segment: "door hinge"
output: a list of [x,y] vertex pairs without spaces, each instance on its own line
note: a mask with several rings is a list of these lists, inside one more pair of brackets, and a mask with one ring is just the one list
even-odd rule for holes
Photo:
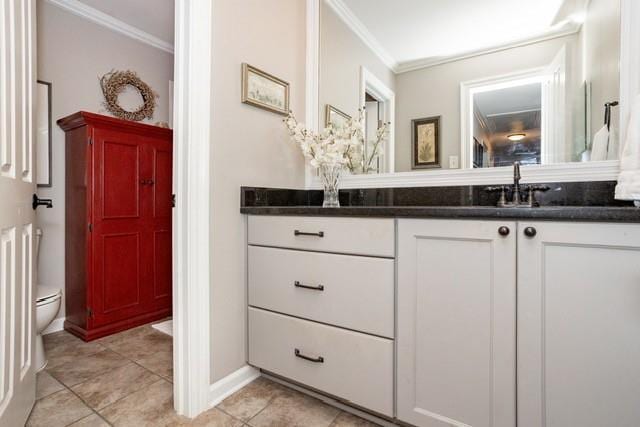
[[177,195],[173,194],[171,196],[171,205],[173,209],[176,205],[176,196]]
[[89,307],[87,307],[87,316],[90,318],[94,317],[93,316],[93,312],[91,308]]
[[93,138],[91,137],[88,138],[88,143],[89,145],[93,145]]
[[89,232],[92,232],[93,231],[93,227],[92,223],[89,223],[88,226]]

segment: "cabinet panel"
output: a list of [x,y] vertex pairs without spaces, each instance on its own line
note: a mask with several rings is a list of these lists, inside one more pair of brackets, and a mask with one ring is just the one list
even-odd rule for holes
[[[414,220],[398,220],[398,248],[397,417],[402,421],[421,426],[470,425],[476,427],[515,427],[515,354],[516,342],[515,331],[516,287],[515,254],[516,250],[515,223],[485,221]],[[502,237],[497,230],[502,226],[509,227],[510,234]]]
[[313,217],[304,216],[296,217],[274,216],[248,216],[248,238],[249,244],[256,245],[317,251],[386,257],[394,257],[394,235],[395,231],[394,220],[390,218],[383,218]]
[[[640,364],[640,230],[640,226],[628,224],[520,223],[519,227],[518,272],[518,419],[520,427],[563,427],[567,426],[598,427],[608,425],[620,427],[640,425]],[[538,233],[532,238],[524,237],[525,227],[533,227]]]
[[250,305],[325,323],[378,335],[392,338],[394,334],[394,261],[390,259],[329,254],[311,252],[249,246],[248,253],[248,297]]
[[249,363],[314,388],[334,395],[353,403],[388,416],[393,416],[393,340],[372,336],[249,307],[248,319],[249,325]]
[[99,163],[101,194],[101,211],[102,219],[119,218],[134,218],[140,216],[140,205],[139,190],[141,157],[139,144],[129,136],[114,132],[105,132],[101,135],[104,139],[98,141],[102,151],[99,156]]

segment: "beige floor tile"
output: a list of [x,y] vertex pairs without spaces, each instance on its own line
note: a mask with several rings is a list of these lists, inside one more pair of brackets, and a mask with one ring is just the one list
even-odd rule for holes
[[117,427],[147,427],[158,427],[179,425],[181,418],[173,411],[172,386],[168,381],[160,380],[98,411],[107,421]]
[[127,340],[132,338],[141,337],[152,331],[151,325],[143,325],[138,327],[137,327],[120,332],[95,340],[95,342],[99,343],[104,346],[109,347],[113,345],[117,345],[123,341]]
[[161,379],[149,371],[132,362],[126,365],[109,371],[101,375],[92,378],[84,382],[71,387],[72,391],[82,398],[89,406],[95,409],[101,409],[128,395],[145,387]]
[[292,392],[292,390],[263,377],[260,377],[255,380],[231,396],[226,399],[217,406],[221,409],[236,418],[246,421],[253,417],[264,408],[276,397],[288,392]]
[[103,350],[101,352],[86,356],[79,356],[68,362],[58,366],[46,370],[54,377],[67,386],[70,387],[129,363],[129,361],[116,353],[109,350]]
[[36,399],[40,399],[61,390],[65,388],[61,383],[54,378],[45,370],[36,373]]
[[131,332],[128,331],[121,336],[116,336],[112,341],[103,343],[106,347],[132,360],[139,360],[153,355],[159,352],[172,352],[172,337],[147,326],[140,328],[137,328]]
[[170,381],[173,379],[173,354],[171,350],[166,351],[160,351],[146,355],[144,357],[133,359],[134,361],[150,371]]
[[341,412],[331,425],[331,427],[375,427],[379,425],[346,412]]
[[69,427],[110,427],[108,423],[99,416],[94,413],[70,425]]
[[294,427],[328,427],[336,417],[340,411],[333,407],[323,403],[321,401],[298,392],[286,393],[273,399],[269,405],[247,423],[254,427],[279,427],[283,426]]
[[215,408],[213,408],[202,414],[193,420],[189,420],[182,417],[175,422],[177,423],[170,426],[183,427],[241,427],[244,425],[241,421],[237,420],[221,411]]
[[48,369],[73,361],[79,356],[88,356],[102,351],[106,348],[96,342],[86,342],[64,331],[46,335],[43,337],[46,356],[48,361],[47,366]]
[[80,399],[67,389],[52,394],[36,402],[26,425],[28,427],[64,427],[93,413]]

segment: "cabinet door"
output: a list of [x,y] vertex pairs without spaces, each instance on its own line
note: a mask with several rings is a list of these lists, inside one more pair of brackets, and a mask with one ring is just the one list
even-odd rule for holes
[[94,129],[93,142],[93,166],[92,241],[92,279],[91,290],[87,302],[93,313],[89,320],[91,328],[130,318],[145,310],[144,291],[146,278],[144,267],[143,247],[146,243],[143,232],[144,214],[144,206],[141,195],[141,183],[144,164],[144,147],[140,144],[139,137],[126,133],[104,129]]
[[[520,223],[518,234],[518,427],[564,427],[568,426],[595,427],[607,426],[628,427],[640,425],[640,225],[568,223]],[[529,237],[524,233],[529,226]]]
[[[398,220],[397,418],[417,426],[437,426],[512,427],[516,425],[515,404],[516,382],[515,378],[516,254],[516,226],[514,222],[427,220],[407,220]],[[503,226],[503,235],[498,231]]]
[[151,310],[171,308],[172,292],[172,144],[170,140],[156,139],[145,139],[145,146],[148,165],[145,169],[148,177],[143,193],[146,207],[145,224],[145,234],[148,240],[147,266],[150,280],[149,291],[149,301]]

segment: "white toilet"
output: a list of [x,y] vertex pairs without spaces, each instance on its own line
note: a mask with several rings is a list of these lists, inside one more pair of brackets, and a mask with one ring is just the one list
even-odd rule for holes
[[[38,285],[36,288],[36,336],[35,359],[37,371],[44,369],[46,367],[47,361],[43,343],[42,333],[51,323],[56,317],[61,305],[62,294],[61,289],[53,287]],[[40,241],[42,237],[42,229],[36,229],[36,267],[38,261],[40,245]]]

